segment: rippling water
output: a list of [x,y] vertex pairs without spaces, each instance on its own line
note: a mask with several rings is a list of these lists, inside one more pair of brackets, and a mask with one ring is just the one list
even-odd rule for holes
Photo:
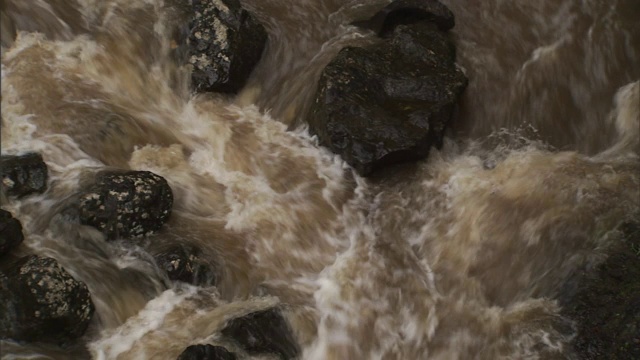
[[[321,70],[342,47],[370,42],[371,35],[347,24],[371,15],[388,1],[296,0],[242,0],[266,27],[270,35],[265,55],[240,95],[191,95],[188,86],[189,74],[173,61],[174,33],[185,20],[180,0],[7,0],[2,2],[2,154],[39,151],[50,169],[50,184],[47,193],[2,204],[24,222],[26,241],[20,252],[33,252],[56,258],[72,275],[88,285],[97,309],[83,346],[67,350],[2,341],[3,358],[175,359],[186,346],[204,341],[222,343],[215,333],[228,317],[281,304],[307,359],[575,359],[567,344],[574,335],[571,321],[560,316],[557,301],[563,282],[579,267],[601,261],[608,247],[618,239],[617,225],[640,214],[640,4],[635,0],[528,0],[444,1],[457,16],[452,35],[458,49],[458,61],[471,79],[443,148],[419,164],[397,166],[373,178],[361,179],[341,160],[316,144],[304,128],[304,117]],[[174,213],[162,232],[142,243],[105,243],[96,230],[66,222],[58,211],[91,173],[113,167],[152,171],[166,178],[175,192]],[[167,284],[148,252],[175,241],[198,245],[218,272],[219,286],[206,288]]]

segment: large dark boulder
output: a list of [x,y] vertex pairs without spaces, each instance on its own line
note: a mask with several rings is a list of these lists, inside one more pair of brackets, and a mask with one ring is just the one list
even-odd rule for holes
[[10,212],[0,209],[0,256],[1,256],[9,252],[13,248],[20,244],[25,239],[22,231],[22,226],[18,219],[14,218]]
[[594,269],[586,269],[576,278],[566,285],[572,290],[560,299],[564,315],[576,321],[577,334],[572,343],[574,349],[581,360],[602,359],[622,360],[640,359],[640,223],[628,223],[621,227],[625,239],[612,249],[607,259]]
[[80,222],[85,225],[93,226],[105,234],[109,239],[138,237],[148,235],[160,229],[163,224],[167,221],[171,213],[173,202],[172,190],[164,178],[148,171],[129,171],[125,172],[104,172],[97,175],[96,182],[87,191],[80,195],[78,207]]
[[174,245],[158,252],[154,257],[159,268],[164,270],[170,280],[190,283],[195,285],[208,286],[216,283],[215,274],[210,265],[205,260],[201,258],[201,251],[195,247],[186,245]]
[[236,342],[250,355],[267,354],[274,354],[279,355],[281,359],[291,359],[297,357],[300,351],[289,326],[279,310],[275,308],[265,310],[251,313],[241,317],[233,319],[229,322],[221,332],[222,335]]
[[462,71],[455,65],[455,47],[438,25],[427,19],[408,25],[397,25],[387,38],[379,43],[361,47],[349,47],[342,49],[323,71],[308,119],[310,132],[318,136],[320,144],[337,154],[364,176],[385,165],[426,157],[431,146],[441,146],[445,129],[449,124],[456,101],[465,88],[468,82]]
[[187,62],[193,66],[192,75],[192,88],[197,92],[213,91],[218,92],[237,92],[244,86],[255,66],[259,61],[266,44],[267,34],[263,26],[250,14],[242,8],[239,0],[192,0],[192,15],[189,34],[186,41],[187,51]]
[[71,277],[54,259],[32,255],[21,258],[0,275],[0,337],[26,341],[34,341],[62,343],[76,339],[83,335],[90,322],[94,309],[87,286]]
[[443,4],[436,0],[396,0],[386,6],[371,18],[354,22],[353,25],[372,30],[379,36],[385,36],[392,32],[398,25],[416,23],[425,20],[430,21],[436,24],[440,30],[447,31],[454,27],[455,23],[455,19],[453,13]]
[[35,193],[41,193],[46,190],[48,175],[48,170],[41,155],[36,153],[30,153],[18,156],[8,155],[4,155],[0,157],[0,167],[2,174],[2,190],[9,196],[21,197]]
[[186,348],[176,360],[236,360],[235,354],[228,351],[223,347],[206,344],[207,345],[193,345]]

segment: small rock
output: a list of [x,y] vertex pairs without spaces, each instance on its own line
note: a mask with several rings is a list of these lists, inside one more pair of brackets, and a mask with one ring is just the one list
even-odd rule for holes
[[283,359],[294,359],[300,352],[298,346],[286,321],[278,309],[273,308],[262,311],[251,313],[242,317],[231,320],[222,331],[222,335],[235,341],[250,355],[264,354],[266,353],[277,354]]
[[148,235],[160,229],[163,224],[167,221],[171,213],[173,201],[172,191],[165,179],[153,173],[146,171],[130,171],[126,172],[105,172],[98,175],[96,183],[79,197],[79,216],[81,224],[93,226],[105,234],[109,239],[138,237]]
[[48,174],[48,170],[41,155],[36,153],[30,153],[18,156],[4,155],[0,157],[0,166],[2,174],[2,189],[8,196],[21,197],[35,193],[43,193],[46,189]]
[[352,24],[360,27],[372,30],[379,36],[383,37],[391,33],[399,25],[403,25],[412,24],[424,21],[430,21],[436,24],[441,31],[447,31],[454,27],[455,23],[455,19],[453,13],[443,4],[436,0],[396,0],[386,6],[369,19],[355,22]]
[[190,30],[186,43],[187,49],[187,62],[193,66],[192,77],[192,87],[197,92],[213,91],[234,93],[239,91],[246,83],[253,69],[260,59],[266,44],[267,34],[263,26],[255,20],[253,16],[243,9],[238,0],[192,0],[192,9],[193,13],[190,24]]
[[90,322],[94,309],[87,286],[71,277],[54,259],[32,255],[21,258],[5,272],[0,274],[0,337],[24,341],[34,341],[62,343],[76,339],[84,334]]
[[10,212],[0,209],[0,256],[1,256],[7,253],[13,248],[20,244],[25,239],[22,231],[22,226],[18,219],[14,218]]
[[165,270],[169,278],[174,281],[180,281],[197,285],[207,286],[215,284],[216,280],[213,272],[207,262],[200,258],[200,252],[197,248],[184,245],[176,245],[162,251],[154,256],[159,267]]
[[192,345],[186,348],[176,360],[236,360],[235,354],[228,351],[223,347],[206,344],[207,345]]

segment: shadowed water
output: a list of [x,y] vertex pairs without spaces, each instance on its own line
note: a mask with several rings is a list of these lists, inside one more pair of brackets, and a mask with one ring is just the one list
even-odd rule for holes
[[[2,2],[2,153],[39,151],[50,171],[49,190],[44,194],[2,203],[25,225],[25,243],[15,254],[37,253],[55,258],[77,279],[87,283],[97,309],[83,343],[70,349],[1,341],[3,358],[175,359],[187,345],[205,342],[224,345],[246,359],[249,355],[217,336],[226,319],[282,303],[306,359],[574,359],[568,343],[575,334],[570,319],[561,318],[556,300],[566,280],[578,269],[598,263],[620,235],[616,226],[640,215],[640,6],[635,0],[586,0],[444,1],[457,17],[451,35],[458,48],[458,61],[470,80],[443,148],[418,164],[397,166],[369,179],[361,178],[307,134],[303,121],[321,70],[342,47],[373,42],[372,34],[347,24],[372,14],[389,1],[243,0],[270,32],[266,51],[244,90],[238,95],[190,95],[188,70],[174,63],[174,33],[184,21],[184,5],[177,1],[127,0],[6,0]],[[98,231],[75,223],[62,210],[93,174],[108,167],[152,171],[166,178],[174,192],[174,213],[159,234],[140,242],[120,241],[106,243]],[[207,288],[171,284],[154,265],[150,251],[175,242],[197,245],[215,268],[218,286]]]

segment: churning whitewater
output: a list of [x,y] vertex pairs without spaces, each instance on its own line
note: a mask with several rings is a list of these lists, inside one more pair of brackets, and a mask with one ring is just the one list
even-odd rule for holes
[[[50,172],[47,192],[19,199],[2,199],[2,206],[23,223],[25,239],[17,255],[37,254],[54,258],[76,279],[87,285],[96,311],[81,343],[67,348],[0,340],[2,359],[176,359],[186,347],[196,344],[222,345],[242,359],[268,359],[269,355],[254,356],[219,334],[228,319],[280,305],[304,359],[578,359],[570,344],[576,333],[574,321],[562,315],[559,302],[565,285],[577,269],[594,267],[622,236],[617,226],[640,216],[640,8],[635,0],[531,0],[443,1],[457,17],[451,36],[457,47],[457,63],[470,79],[441,150],[432,149],[427,160],[395,166],[376,176],[363,178],[309,135],[305,120],[321,71],[344,46],[372,43],[374,34],[348,24],[372,15],[389,0],[241,0],[265,27],[269,36],[265,52],[245,87],[236,95],[190,93],[190,71],[173,59],[175,32],[184,20],[181,0],[6,0],[2,2],[2,155],[40,152]],[[158,233],[142,240],[106,242],[98,230],[72,222],[62,210],[96,173],[106,169],[148,170],[167,179],[174,197],[172,217]],[[199,247],[203,259],[215,269],[216,286],[202,287],[170,282],[153,261],[152,251],[177,242]]]

